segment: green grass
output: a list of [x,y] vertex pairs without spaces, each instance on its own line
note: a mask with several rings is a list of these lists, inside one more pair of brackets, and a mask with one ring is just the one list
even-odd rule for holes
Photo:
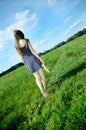
[[34,77],[30,74],[29,75],[27,70],[24,66],[19,68],[12,72],[0,78],[0,130],[85,130],[86,122],[86,35],[84,35],[80,37],[59,48],[56,49],[42,56],[42,58],[45,62],[46,66],[50,69],[50,74],[46,73],[43,69],[47,82],[47,93],[49,94],[49,98],[48,99],[44,99],[40,93],[40,92],[35,82],[35,81]]

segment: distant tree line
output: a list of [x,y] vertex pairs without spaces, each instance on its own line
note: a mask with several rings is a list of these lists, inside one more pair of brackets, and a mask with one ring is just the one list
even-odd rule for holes
[[10,72],[11,72],[19,67],[25,65],[23,63],[19,63],[13,66],[7,70],[1,73],[0,76],[1,77],[5,75]]
[[49,52],[50,52],[50,51],[62,46],[63,45],[79,37],[85,34],[86,34],[86,28],[84,28],[81,32],[81,30],[70,37],[65,41],[63,41],[54,46],[53,48],[42,53],[39,53],[40,56],[45,54]]
[[[86,28],[84,28],[81,32],[81,30],[67,39],[66,41],[63,41],[54,46],[53,48],[42,53],[39,53],[39,56],[43,55],[59,47],[60,47],[65,44],[83,35],[86,34]],[[19,63],[13,66],[7,70],[1,73],[0,76],[1,77],[5,75],[10,72],[11,72],[19,67],[25,65],[23,63]]]
[[86,28],[84,28],[81,32],[81,30],[72,36],[68,38],[66,42],[68,42],[77,38],[85,34],[86,34]]

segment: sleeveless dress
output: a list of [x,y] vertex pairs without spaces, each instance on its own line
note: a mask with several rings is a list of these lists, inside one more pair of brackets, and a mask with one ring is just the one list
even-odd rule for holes
[[41,67],[42,69],[42,64],[40,60],[34,55],[32,53],[29,48],[30,47],[26,47],[26,44],[24,47],[20,48],[23,54],[25,63],[29,72],[32,73],[33,73],[40,69]]

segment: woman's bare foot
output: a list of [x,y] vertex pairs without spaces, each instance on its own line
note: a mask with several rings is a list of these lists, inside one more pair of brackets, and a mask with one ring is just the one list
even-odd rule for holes
[[48,94],[44,91],[42,92],[41,92],[44,97],[47,98],[48,98]]

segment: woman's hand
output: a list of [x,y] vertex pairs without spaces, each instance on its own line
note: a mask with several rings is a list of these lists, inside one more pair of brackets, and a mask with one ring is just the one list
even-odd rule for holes
[[43,64],[42,65],[46,72],[50,73],[49,69]]

